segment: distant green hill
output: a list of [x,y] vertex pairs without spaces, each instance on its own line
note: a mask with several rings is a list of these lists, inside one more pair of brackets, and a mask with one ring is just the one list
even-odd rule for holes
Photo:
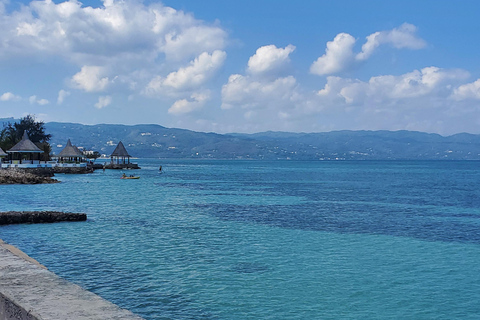
[[[188,130],[168,128],[157,125],[113,125],[109,124],[87,125],[68,123],[46,122],[46,131],[52,135],[51,145],[54,153],[59,153],[69,138],[75,146],[109,155],[121,140],[130,154],[135,157],[175,158],[224,159],[261,159],[272,160],[281,159],[304,160],[430,160],[480,160],[480,135],[462,133],[446,137],[436,134],[407,131],[338,131],[322,133],[305,133],[267,132],[252,134],[221,134],[196,132]],[[11,119],[0,119],[0,123],[15,121]]]

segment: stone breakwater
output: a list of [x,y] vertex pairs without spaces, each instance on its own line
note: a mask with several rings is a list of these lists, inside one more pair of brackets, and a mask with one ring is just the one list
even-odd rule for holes
[[0,212],[0,225],[16,224],[27,223],[48,223],[68,221],[86,221],[87,215],[83,213],[72,213],[49,211],[24,211],[20,212],[16,211],[11,211],[9,212]]
[[62,319],[81,320],[103,320],[107,319],[126,320],[142,320],[143,318],[117,306],[86,290],[59,277],[32,259],[26,259],[26,255],[18,249],[14,249],[0,240],[0,320],[58,320]]
[[58,183],[59,181],[51,178],[53,175],[53,171],[49,170],[47,171],[43,170],[31,169],[27,170],[17,169],[0,169],[0,184],[35,184],[54,183]]

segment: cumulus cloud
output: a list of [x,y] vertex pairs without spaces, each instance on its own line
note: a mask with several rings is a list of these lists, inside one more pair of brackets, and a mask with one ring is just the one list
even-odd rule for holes
[[97,103],[95,105],[96,108],[101,109],[111,104],[112,100],[112,97],[108,95],[106,96],[100,96]]
[[230,75],[227,83],[222,86],[221,97],[222,98],[221,109],[226,110],[230,110],[231,115],[241,111],[243,117],[247,122],[245,128],[255,124],[255,126],[260,126],[266,122],[284,120],[300,105],[305,105],[308,98],[302,93],[295,77],[291,76],[279,76],[279,72],[284,68],[289,61],[289,55],[295,50],[294,46],[290,45],[284,48],[278,48],[273,45],[267,45],[259,48],[256,52],[248,61],[247,75],[235,74]]
[[[67,76],[69,85],[73,88],[87,92],[103,92],[110,94],[128,89],[133,94],[140,94],[150,82],[154,92],[158,85],[171,91],[186,90],[185,97],[189,96],[208,80],[217,69],[222,66],[226,56],[224,49],[227,43],[228,34],[217,22],[212,24],[196,19],[193,15],[166,6],[158,2],[146,4],[141,1],[106,0],[101,7],[89,7],[76,0],[58,2],[48,0],[28,2],[16,11],[0,10],[0,60],[32,58],[44,59],[44,57],[58,59],[59,63],[76,66],[81,71]],[[67,95],[65,91],[57,97],[57,103],[61,104]],[[160,74],[169,74],[164,78],[151,79]],[[191,62],[191,65],[181,68]]]
[[387,31],[376,32],[366,37],[367,41],[362,47],[362,51],[356,55],[356,59],[361,60],[365,60],[369,58],[377,47],[383,44],[389,44],[398,49],[405,48],[417,50],[426,47],[426,42],[422,39],[416,36],[417,27],[408,23],[403,23],[400,27]]
[[83,66],[80,72],[79,72],[72,77],[71,81],[72,87],[83,90],[87,92],[99,92],[105,90],[110,81],[108,77],[103,77],[104,72],[104,68],[97,66]]
[[367,41],[362,47],[362,52],[355,54],[353,50],[356,40],[353,36],[347,33],[341,33],[336,36],[333,41],[327,42],[325,54],[320,57],[311,65],[310,72],[317,75],[325,75],[334,74],[343,71],[353,65],[357,62],[367,60],[380,45],[388,44],[398,49],[406,48],[414,50],[423,49],[427,43],[416,35],[417,27],[411,24],[405,23],[399,27],[386,31],[376,32],[366,37]]
[[462,85],[461,85],[457,88],[455,88],[453,93],[452,96],[453,99],[458,100],[475,99],[479,100],[480,98],[480,79],[479,79],[475,81],[475,82]]
[[311,65],[310,72],[317,75],[323,75],[336,73],[342,70],[352,63],[354,54],[352,50],[355,43],[355,38],[349,34],[345,33],[340,33],[331,41],[327,42],[327,47],[324,55],[320,57]]
[[146,93],[151,94],[162,92],[169,90],[179,91],[196,88],[202,85],[213,76],[218,69],[222,66],[226,58],[226,53],[223,51],[217,50],[210,54],[204,52],[192,61],[190,62],[189,66],[179,69],[178,71],[172,72],[165,77],[158,76],[151,80],[146,89]]
[[289,55],[295,50],[295,46],[289,45],[284,48],[278,48],[274,45],[268,45],[259,48],[253,56],[251,56],[248,62],[248,67],[247,71],[253,74],[260,74],[275,71],[283,67],[287,63],[289,62]]
[[0,52],[0,56],[15,54],[32,55],[47,53],[73,60],[80,64],[96,64],[106,59],[133,57],[140,59],[155,59],[159,54],[163,54],[169,59],[175,60],[193,57],[204,51],[210,52],[225,47],[227,34],[222,28],[197,20],[193,16],[158,3],[146,5],[138,1],[109,1],[103,1],[103,7],[95,8],[83,6],[80,1],[68,1],[57,3],[50,1],[33,1],[20,10],[9,13],[0,10]]
[[21,100],[21,97],[10,92],[5,92],[7,93],[3,93],[0,97],[0,101],[17,101]]
[[222,109],[230,109],[234,107],[249,108],[280,108],[286,104],[291,104],[293,98],[296,94],[296,89],[297,85],[296,80],[293,76],[279,78],[273,81],[267,81],[255,80],[248,76],[243,76],[239,74],[234,74],[229,77],[227,84],[223,85],[222,90]]
[[204,51],[210,52],[216,49],[224,48],[226,35],[225,31],[217,27],[197,25],[186,29],[181,33],[174,31],[168,33],[165,37],[165,42],[160,47],[162,51],[166,55],[167,59],[174,60],[179,60],[192,57],[199,52]]
[[57,104],[63,104],[64,101],[66,97],[67,97],[71,94],[70,93],[69,91],[66,91],[62,89],[58,93]]
[[205,102],[210,99],[210,92],[204,92],[202,93],[193,93],[190,97],[190,99],[184,99],[178,100],[169,108],[168,113],[176,115],[184,114],[189,113],[204,106]]
[[34,96],[30,96],[29,99],[30,104],[34,104],[45,105],[49,103],[49,101],[45,99],[38,99],[36,95],[32,95]]
[[327,82],[324,88],[318,91],[318,96],[323,98],[336,99],[337,104],[339,97],[346,105],[360,105],[358,106],[372,105],[387,106],[401,101],[407,99],[427,97],[446,97],[451,94],[452,88],[454,83],[464,80],[470,75],[465,70],[452,69],[448,70],[435,67],[428,67],[420,70],[416,70],[399,76],[387,75],[371,77],[367,83],[356,79],[347,79],[331,76],[327,77]]

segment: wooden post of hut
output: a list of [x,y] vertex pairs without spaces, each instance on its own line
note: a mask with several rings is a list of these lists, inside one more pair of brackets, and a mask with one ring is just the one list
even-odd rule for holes
[[2,164],[3,158],[7,156],[7,152],[6,154],[2,149],[1,147],[0,149],[0,168],[2,168]]

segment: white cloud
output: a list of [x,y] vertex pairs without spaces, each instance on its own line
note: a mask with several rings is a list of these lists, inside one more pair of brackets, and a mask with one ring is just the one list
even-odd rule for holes
[[49,101],[45,99],[38,99],[37,96],[33,95],[29,97],[29,100],[30,104],[34,104],[45,105],[49,103]]
[[3,93],[0,97],[0,101],[17,101],[21,100],[21,97],[14,94],[10,92],[5,92],[7,93]]
[[226,58],[226,52],[217,50],[210,55],[205,51],[192,61],[190,62],[189,66],[180,69],[167,75],[165,78],[158,76],[151,80],[147,87],[146,92],[150,94],[162,92],[169,90],[179,91],[183,90],[194,89],[202,85],[213,76],[216,71],[222,66]]
[[[72,0],[58,3],[47,1],[33,1],[24,5],[17,11],[0,10],[0,60],[21,59],[57,59],[62,68],[72,65],[82,70],[70,75],[69,85],[74,88],[88,92],[116,92],[128,90],[130,94],[139,94],[157,74],[167,74],[174,69],[178,71],[169,75],[166,85],[175,90],[185,90],[209,79],[216,68],[222,65],[226,55],[224,49],[227,43],[228,33],[217,23],[211,24],[197,19],[191,14],[165,6],[157,1],[145,4],[141,1],[131,1],[113,0],[103,1],[103,6],[95,7],[84,6],[80,1]],[[196,58],[194,65],[178,69]],[[61,104],[65,96],[57,98],[57,103]]]
[[452,96],[453,99],[458,100],[475,99],[479,100],[480,98],[480,79],[477,79],[475,82],[462,85],[457,88],[455,88],[453,93]]
[[189,113],[204,106],[205,102],[210,99],[210,92],[204,92],[202,93],[194,93],[190,96],[191,100],[185,99],[178,100],[169,108],[168,113],[176,115],[184,114]]
[[349,34],[345,33],[340,33],[331,41],[327,42],[327,47],[324,55],[320,57],[311,65],[310,72],[317,75],[323,75],[336,73],[344,69],[352,63],[354,54],[352,50],[355,43],[355,38]]
[[112,97],[107,95],[108,96],[100,96],[98,101],[95,105],[96,108],[101,109],[111,104],[112,100]]
[[398,49],[405,48],[417,50],[426,47],[426,42],[422,39],[416,36],[417,27],[411,24],[405,23],[398,28],[387,31],[376,32],[366,37],[367,41],[362,47],[362,51],[356,55],[356,60],[365,60],[369,58],[377,47],[383,44],[389,44]]
[[70,93],[69,91],[66,91],[62,89],[58,93],[57,104],[63,104],[64,101],[66,97],[67,97],[71,94]]
[[284,48],[278,48],[274,45],[267,45],[259,48],[253,56],[251,56],[248,62],[248,71],[252,74],[260,74],[277,70],[283,67],[287,63],[289,62],[289,55],[295,50],[295,46],[289,45]]
[[222,90],[222,109],[230,109],[235,107],[246,108],[268,108],[279,109],[287,106],[291,107],[294,103],[293,101],[298,93],[296,92],[297,86],[296,79],[292,76],[280,78],[273,81],[264,81],[252,79],[251,77],[235,74],[230,76],[227,84],[223,85]]
[[468,72],[456,69],[447,70],[436,67],[429,67],[417,70],[398,76],[388,75],[371,77],[368,82],[331,76],[327,78],[327,82],[324,88],[318,91],[318,97],[339,103],[339,98],[347,105],[368,106],[366,105],[385,107],[400,103],[405,100],[412,101],[413,98],[421,98],[426,97],[431,98],[442,97],[446,97],[451,94],[452,88],[452,84],[465,79],[469,76]]
[[81,2],[72,0],[58,3],[51,1],[32,1],[20,10],[9,13],[0,10],[0,56],[15,55],[36,55],[44,53],[50,54],[74,61],[79,65],[96,64],[106,60],[130,58],[154,60],[162,53],[169,59],[190,59],[203,51],[211,52],[225,47],[227,34],[221,27],[196,20],[193,16],[158,3],[144,4],[138,1],[104,1],[102,8],[84,7]]
[[221,49],[225,47],[226,32],[217,27],[198,25],[187,28],[180,33],[175,30],[166,35],[164,44],[160,46],[162,52],[164,52],[168,60],[180,60],[194,56],[200,52],[204,51],[211,52],[217,49]]
[[362,51],[355,55],[353,49],[356,42],[355,38],[349,34],[345,33],[341,33],[336,36],[333,41],[327,42],[327,46],[324,55],[320,57],[311,65],[310,72],[317,75],[325,75],[334,74],[343,71],[358,62],[368,59],[379,46],[383,44],[389,44],[395,48],[399,49],[406,48],[416,50],[426,47],[426,42],[422,39],[416,36],[417,29],[413,24],[403,23],[400,27],[385,31],[376,32],[366,37],[367,41],[362,47]]
[[71,82],[73,87],[79,89],[83,90],[87,92],[97,92],[104,91],[109,83],[110,82],[108,77],[102,77],[105,72],[103,67],[97,66],[83,66],[80,72],[79,72],[72,77]]

